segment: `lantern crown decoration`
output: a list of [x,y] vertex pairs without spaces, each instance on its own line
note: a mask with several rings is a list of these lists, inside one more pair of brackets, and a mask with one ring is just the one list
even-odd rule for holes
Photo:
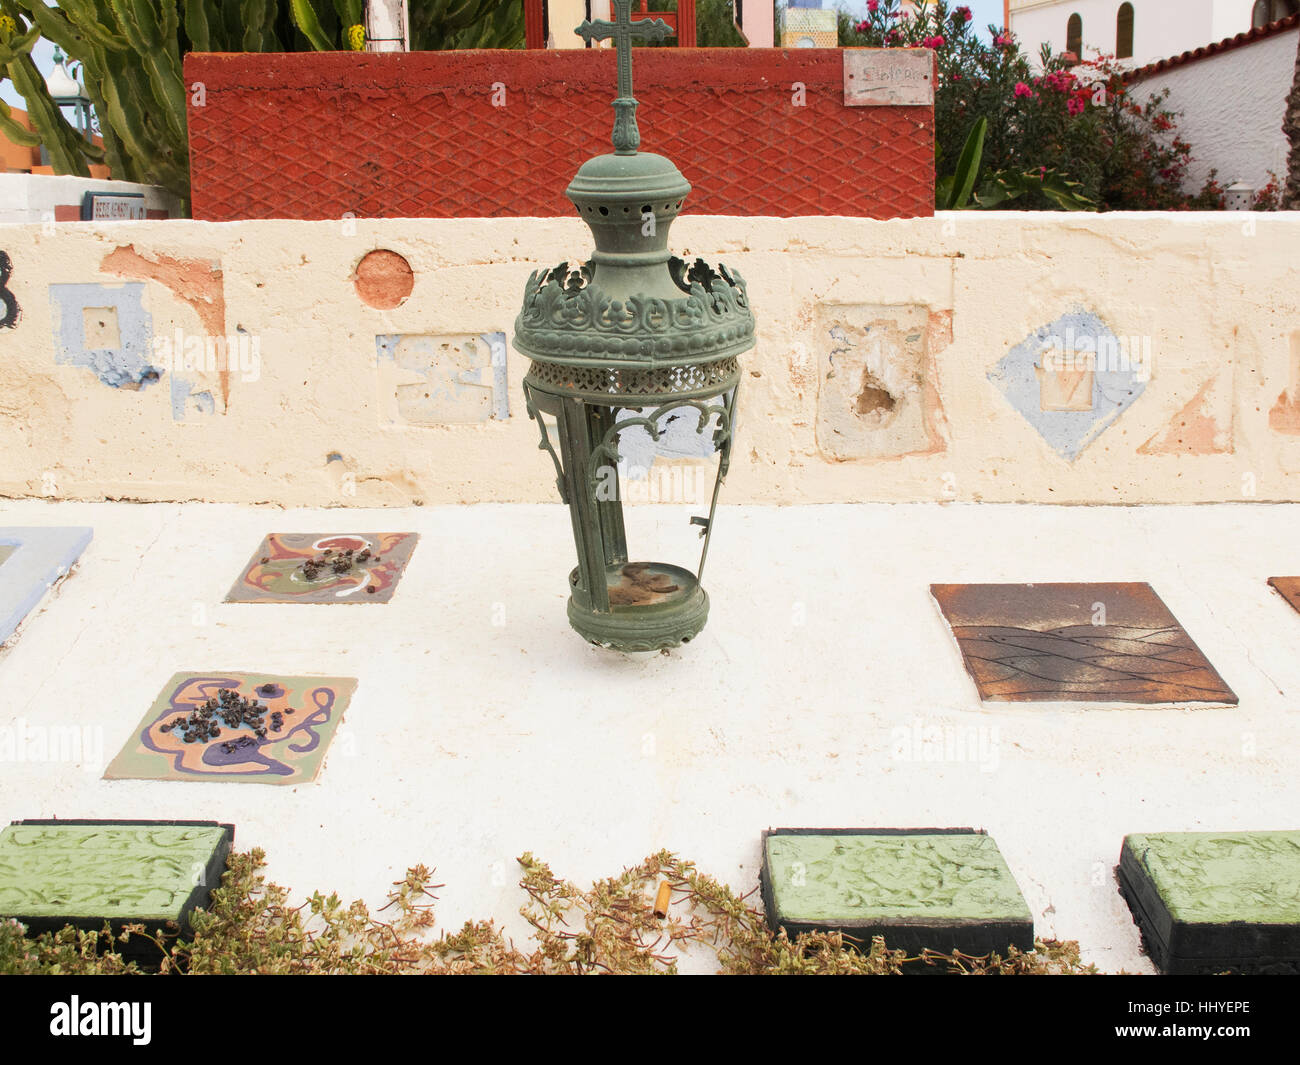
[[[586,21],[575,31],[589,42],[612,38],[617,50],[618,94],[614,100],[613,152],[587,160],[565,191],[593,235],[595,248],[587,262],[534,271],[526,283],[522,310],[515,321],[514,346],[532,361],[523,385],[528,414],[539,423],[540,444],[554,462],[560,496],[570,509],[580,565],[570,575],[569,622],[590,642],[623,650],[652,650],[684,643],[698,633],[707,619],[708,599],[700,583],[720,487],[728,470],[740,369],[737,357],[754,345],[755,324],[745,284],[737,270],[677,258],[668,250],[668,231],[692,187],[669,158],[641,151],[632,86],[632,40],[659,41],[673,32],[663,20],[630,20],[632,0],[613,0],[615,21]],[[696,433],[709,435],[720,456],[709,517],[693,517],[705,540],[697,573],[665,563],[629,562],[619,490],[621,434],[640,429],[655,442],[677,417],[685,417]]]

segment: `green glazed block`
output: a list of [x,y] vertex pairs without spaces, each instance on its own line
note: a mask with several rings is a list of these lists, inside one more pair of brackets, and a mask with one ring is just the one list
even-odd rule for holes
[[1159,970],[1173,974],[1237,972],[1300,972],[1300,831],[1266,831],[1226,833],[1187,832],[1128,835],[1124,840],[1117,872],[1120,889],[1141,931],[1148,953]]
[[[32,936],[69,925],[98,932],[107,921],[115,931],[130,923],[144,923],[152,932],[174,922],[184,934],[192,911],[207,905],[212,888],[219,884],[233,842],[234,826],[215,822],[151,821],[28,820],[13,823],[0,832],[0,916],[13,918],[25,925]],[[136,956],[156,953],[156,947],[143,937],[133,937],[121,949]]]
[[764,833],[761,882],[769,924],[793,937],[809,931],[839,931],[868,946],[873,936],[883,936],[888,947],[918,954],[924,949],[980,955],[1004,951],[1013,945],[1025,951],[1033,948],[1033,918],[992,837],[969,829],[776,829]]

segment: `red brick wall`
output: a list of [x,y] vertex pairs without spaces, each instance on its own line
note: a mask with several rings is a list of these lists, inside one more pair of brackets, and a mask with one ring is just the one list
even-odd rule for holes
[[[585,158],[609,151],[616,58],[610,50],[518,51],[406,53],[192,54],[185,58],[186,84],[203,83],[205,106],[189,108],[193,217],[221,221],[246,218],[429,217],[554,216],[573,212],[562,191]],[[840,49],[637,49],[634,73],[643,149],[670,156],[694,187],[689,209],[702,214],[791,216],[821,214],[882,218],[933,214],[933,110],[929,107],[844,107]],[[506,107],[492,106],[494,83],[505,85]],[[804,83],[806,104],[794,107],[792,86]]]

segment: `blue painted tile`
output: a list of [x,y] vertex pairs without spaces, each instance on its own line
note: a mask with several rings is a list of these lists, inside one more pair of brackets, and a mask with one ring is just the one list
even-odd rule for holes
[[[1143,338],[1117,338],[1096,313],[1078,309],[1037,330],[1009,352],[988,374],[988,379],[1059,455],[1071,463],[1143,393],[1150,374],[1149,343],[1143,345]],[[1049,353],[1061,364],[1077,366],[1092,353],[1091,403],[1088,409],[1044,409],[1043,373],[1049,367],[1044,357]]]
[[[0,527],[0,645],[9,639],[23,620],[39,603],[51,586],[73,566],[93,537],[93,529],[86,527]],[[7,547],[12,551],[5,556],[3,549]]]
[[[54,334],[56,364],[89,368],[105,384],[115,388],[138,390],[159,380],[163,369],[149,362],[153,352],[152,318],[143,307],[144,284],[135,282],[116,285],[82,284],[57,284],[49,286]],[[96,317],[96,310],[102,310],[104,314]]]

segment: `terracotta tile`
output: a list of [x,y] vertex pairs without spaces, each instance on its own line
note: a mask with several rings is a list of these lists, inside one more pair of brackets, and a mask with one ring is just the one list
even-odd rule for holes
[[1300,577],[1270,577],[1267,582],[1295,609],[1300,612]]
[[956,638],[967,669],[985,701],[1075,701],[1138,704],[1193,703],[1237,704],[1236,697],[1148,583],[1076,583],[1072,584],[1003,584],[931,585],[931,590]]

